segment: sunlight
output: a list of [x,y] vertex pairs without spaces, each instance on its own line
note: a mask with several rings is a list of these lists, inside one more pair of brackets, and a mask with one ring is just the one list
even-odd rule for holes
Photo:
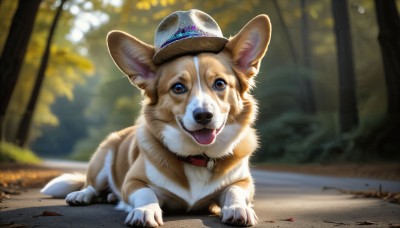
[[[85,3],[83,6],[83,10],[77,5],[71,5],[70,10],[71,14],[75,15],[75,20],[72,27],[70,31],[66,36],[67,39],[74,43],[78,43],[84,38],[85,34],[93,28],[97,28],[103,24],[107,23],[109,20],[109,15],[105,13],[98,11],[93,11],[87,12],[87,10],[92,10],[94,4],[90,3]],[[118,6],[118,1],[114,2],[113,0],[112,5],[114,6]]]

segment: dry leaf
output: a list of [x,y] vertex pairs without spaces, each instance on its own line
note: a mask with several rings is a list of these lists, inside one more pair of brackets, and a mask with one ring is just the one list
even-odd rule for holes
[[48,211],[43,211],[41,215],[42,216],[62,216],[62,215],[56,212]]
[[295,219],[291,217],[283,220],[284,221],[294,222],[295,220]]
[[20,224],[13,224],[7,227],[8,228],[24,228],[28,226],[21,224]]
[[327,223],[331,223],[336,225],[334,226],[345,225],[351,225],[349,224],[348,224],[341,222],[325,221],[322,222]]
[[357,225],[374,225],[378,223],[374,221],[363,221],[361,222],[357,222]]
[[9,222],[11,223],[0,223],[0,227],[13,228],[26,228],[26,225],[20,224],[14,224],[14,222]]
[[365,191],[353,191],[345,190],[340,188],[324,186],[322,189],[323,191],[328,190],[335,190],[343,194],[350,194],[358,197],[371,198],[376,198],[380,199],[385,200],[391,203],[400,204],[400,192],[392,192],[382,191],[382,188],[380,184],[379,190],[373,190],[373,189]]

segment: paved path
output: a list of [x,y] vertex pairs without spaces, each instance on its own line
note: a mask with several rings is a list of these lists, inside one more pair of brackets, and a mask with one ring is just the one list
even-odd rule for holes
[[[278,172],[270,172],[253,170],[257,189],[254,205],[260,221],[256,227],[356,227],[365,227],[357,223],[373,222],[368,227],[389,227],[400,223],[400,206],[376,199],[354,198],[353,196],[340,194],[335,191],[322,191],[322,186],[330,186],[352,190],[365,190],[371,188],[378,189],[380,184],[384,190],[400,191],[400,183],[367,179],[345,178],[337,178]],[[39,189],[32,189],[18,196],[14,196],[0,205],[0,227],[6,223],[22,224],[26,227],[124,227],[123,222],[127,213],[114,210],[112,205],[100,204],[83,207],[71,207],[66,205],[63,199],[53,199],[40,195]],[[222,224],[218,216],[198,215],[164,215],[165,227],[189,227],[193,228],[200,227],[229,227]],[[45,211],[57,212],[63,216],[39,216]],[[56,163],[57,168],[62,168],[62,163]],[[78,168],[78,171],[84,169],[84,165]],[[293,221],[284,221],[291,217]]]

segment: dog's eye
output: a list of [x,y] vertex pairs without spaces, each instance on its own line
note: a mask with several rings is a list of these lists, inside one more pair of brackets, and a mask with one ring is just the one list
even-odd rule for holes
[[187,88],[181,83],[176,83],[171,87],[171,91],[176,94],[182,94],[186,92],[187,92]]
[[223,79],[217,79],[214,83],[213,88],[216,90],[221,91],[225,89],[227,84]]

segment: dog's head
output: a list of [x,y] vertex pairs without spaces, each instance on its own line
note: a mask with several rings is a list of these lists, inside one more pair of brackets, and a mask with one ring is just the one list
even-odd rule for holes
[[107,38],[110,53],[116,64],[129,78],[131,82],[142,90],[146,99],[143,103],[143,110],[148,128],[170,151],[182,156],[205,154],[212,158],[222,157],[232,152],[234,147],[243,135],[244,130],[254,122],[257,110],[256,103],[249,91],[253,84],[253,78],[259,72],[260,62],[266,51],[270,40],[271,27],[269,19],[265,14],[256,17],[243,27],[238,34],[230,38],[224,49],[217,54],[205,52],[194,55],[187,55],[175,58],[160,65],[155,65],[152,60],[155,53],[155,48],[126,33],[119,31],[111,31]]

